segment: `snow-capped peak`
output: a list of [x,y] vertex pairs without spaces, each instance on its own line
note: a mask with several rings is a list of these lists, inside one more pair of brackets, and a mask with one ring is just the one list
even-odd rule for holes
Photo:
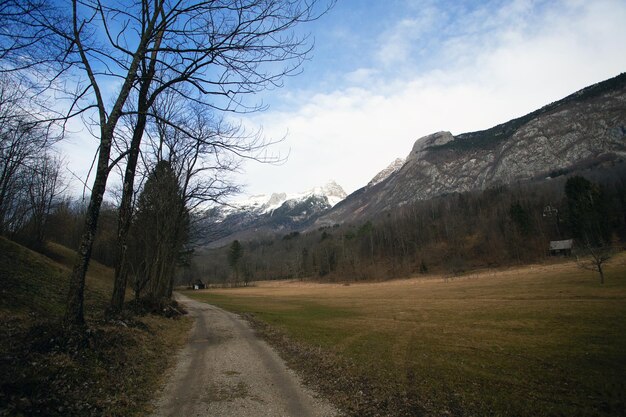
[[347,195],[343,188],[339,185],[333,180],[331,180],[324,185],[320,187],[315,187],[307,192],[301,197],[307,198],[309,196],[314,195],[319,196],[323,196],[327,197],[328,201],[331,206],[335,205],[346,197]]
[[368,183],[367,187],[371,187],[385,180],[391,175],[399,170],[405,163],[405,159],[401,158],[397,158],[387,167],[374,176],[370,182]]
[[269,199],[269,200],[265,203],[270,206],[274,206],[278,205],[279,206],[287,200],[287,194],[285,193],[273,193]]
[[313,196],[326,197],[330,205],[333,206],[345,198],[347,195],[341,186],[334,181],[330,181],[324,185],[316,187],[304,192],[291,194],[283,193],[274,193],[269,196],[264,194],[251,196],[247,198],[234,202],[233,205],[243,210],[254,211],[265,213],[271,212],[281,206],[287,201],[302,201]]

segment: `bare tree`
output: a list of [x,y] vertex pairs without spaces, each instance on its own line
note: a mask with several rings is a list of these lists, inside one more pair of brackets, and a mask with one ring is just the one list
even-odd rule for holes
[[605,280],[604,271],[605,264],[612,258],[614,251],[612,247],[607,245],[593,245],[587,241],[584,247],[585,251],[588,256],[585,260],[577,257],[577,263],[580,268],[596,272],[598,273],[600,280],[600,284],[604,284]]
[[[82,116],[91,126],[99,144],[93,184],[77,261],[71,275],[66,314],[67,324],[83,324],[84,284],[99,213],[109,174],[115,164],[137,150],[139,146],[131,145],[127,154],[113,156],[112,151],[120,118],[126,114],[147,115],[158,95],[167,90],[178,91],[183,99],[211,109],[231,111],[249,111],[261,109],[258,104],[247,105],[241,97],[281,83],[282,78],[297,71],[308,51],[306,38],[296,36],[292,30],[297,24],[317,18],[327,8],[317,11],[316,0],[205,0],[140,0],[130,1],[70,0],[51,3],[35,0],[4,0],[0,6],[0,22],[16,31],[5,31],[0,34],[0,68],[5,71],[19,71],[27,77],[35,72],[49,74],[41,88],[51,88],[58,95],[62,93],[70,100],[63,117]],[[132,91],[138,92],[138,106],[128,106]],[[124,180],[124,188],[132,189],[130,171]],[[139,123],[136,128],[137,143],[144,131]],[[132,165],[132,155],[126,166]],[[109,94],[112,84],[114,92]]]
[[[191,212],[191,229],[194,233],[189,238],[198,238],[202,231],[204,213],[213,205],[224,204],[226,197],[239,191],[238,187],[230,181],[229,175],[238,169],[240,161],[244,158],[262,162],[277,162],[280,157],[266,156],[265,149],[274,142],[267,142],[258,132],[248,134],[241,126],[229,123],[195,103],[182,100],[180,94],[169,91],[164,93],[153,105],[152,113],[157,117],[146,118],[146,133],[149,139],[141,154],[143,159],[144,173],[149,173],[160,161],[167,160],[174,171],[180,185],[184,203],[184,211],[179,214],[187,217]],[[129,266],[126,260],[126,244],[132,212],[133,177],[127,167],[124,178],[129,180],[123,190],[118,227],[118,257],[113,294],[110,309],[114,313],[119,312],[123,304]],[[167,296],[171,296],[173,282],[172,278]],[[134,141],[137,134],[133,134]]]
[[47,154],[52,146],[58,138],[51,134],[51,126],[41,123],[25,111],[21,87],[13,82],[10,78],[5,76],[0,79],[0,233],[14,232],[22,227],[27,220],[32,207],[30,198],[33,184],[37,181],[45,179],[49,180],[48,176],[51,172],[50,160]]
[[578,264],[582,268],[598,272],[601,284],[604,284],[604,275],[603,266],[611,257],[613,252],[610,243],[610,228],[606,194],[605,189],[581,176],[568,177],[565,187],[565,191],[568,208],[567,217],[570,228],[579,243],[583,245],[583,249],[589,257],[587,261],[579,259]]
[[37,248],[41,248],[45,240],[47,222],[54,204],[65,191],[61,169],[63,164],[61,159],[57,156],[49,154],[45,154],[36,161],[28,186],[28,196],[30,208],[29,228],[28,233],[31,240],[31,246]]

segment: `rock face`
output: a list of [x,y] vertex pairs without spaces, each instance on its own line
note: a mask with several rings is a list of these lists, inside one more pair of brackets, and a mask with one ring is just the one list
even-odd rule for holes
[[417,140],[402,167],[378,183],[374,181],[352,194],[319,219],[314,226],[329,225],[373,216],[378,213],[413,201],[427,199],[444,194],[484,189],[502,184],[539,180],[626,158],[626,73],[589,87],[527,115],[486,130],[453,136],[450,132],[438,132]]
[[371,187],[385,180],[391,175],[399,170],[404,164],[405,160],[401,158],[397,158],[387,167],[381,171],[375,176],[373,178],[367,185],[367,187]]

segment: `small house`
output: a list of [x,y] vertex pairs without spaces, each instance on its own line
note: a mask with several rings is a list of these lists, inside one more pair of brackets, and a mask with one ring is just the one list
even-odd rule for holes
[[192,283],[192,289],[194,290],[205,289],[206,287],[206,286],[199,278]]
[[565,240],[550,241],[549,251],[551,256],[556,256],[560,255],[565,256],[570,256],[572,252],[573,244],[573,239],[567,239]]

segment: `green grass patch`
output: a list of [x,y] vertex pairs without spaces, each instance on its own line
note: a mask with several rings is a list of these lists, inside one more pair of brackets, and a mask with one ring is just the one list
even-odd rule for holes
[[64,297],[66,296],[67,278],[65,269],[52,261],[6,239],[0,237],[0,275],[2,284],[0,302],[0,308],[24,313],[29,311],[39,315],[47,316],[51,315],[56,316],[62,314]]
[[249,313],[283,332],[294,341],[312,347],[318,347],[357,366],[348,367],[354,380],[365,378],[374,385],[373,395],[380,395],[381,410],[395,393],[411,397],[430,415],[577,416],[626,416],[626,255],[614,257],[608,268],[607,283],[601,286],[593,274],[579,269],[573,264],[530,267],[453,279],[432,278],[346,286],[328,284],[267,286],[188,293],[193,297],[233,311]]
[[[9,240],[0,237],[0,277],[2,284],[0,302],[0,310],[4,309],[12,313],[30,313],[40,317],[56,318],[63,315],[68,288],[70,271],[73,264],[75,253],[66,247],[53,243],[48,243],[45,248],[45,256],[30,250]],[[106,306],[112,290],[113,274],[112,270],[92,260],[89,267],[88,275],[86,280],[85,301],[86,312],[88,316],[100,315]]]
[[[339,343],[345,336],[334,330],[329,329],[329,324],[337,322],[344,318],[358,316],[357,312],[343,308],[336,308],[313,301],[304,299],[274,300],[263,297],[247,297],[243,299],[215,293],[187,291],[185,294],[201,301],[216,305],[228,310],[251,314],[267,323],[295,336],[299,339],[315,345],[329,347]],[[307,325],[306,329],[302,326],[303,322]]]

